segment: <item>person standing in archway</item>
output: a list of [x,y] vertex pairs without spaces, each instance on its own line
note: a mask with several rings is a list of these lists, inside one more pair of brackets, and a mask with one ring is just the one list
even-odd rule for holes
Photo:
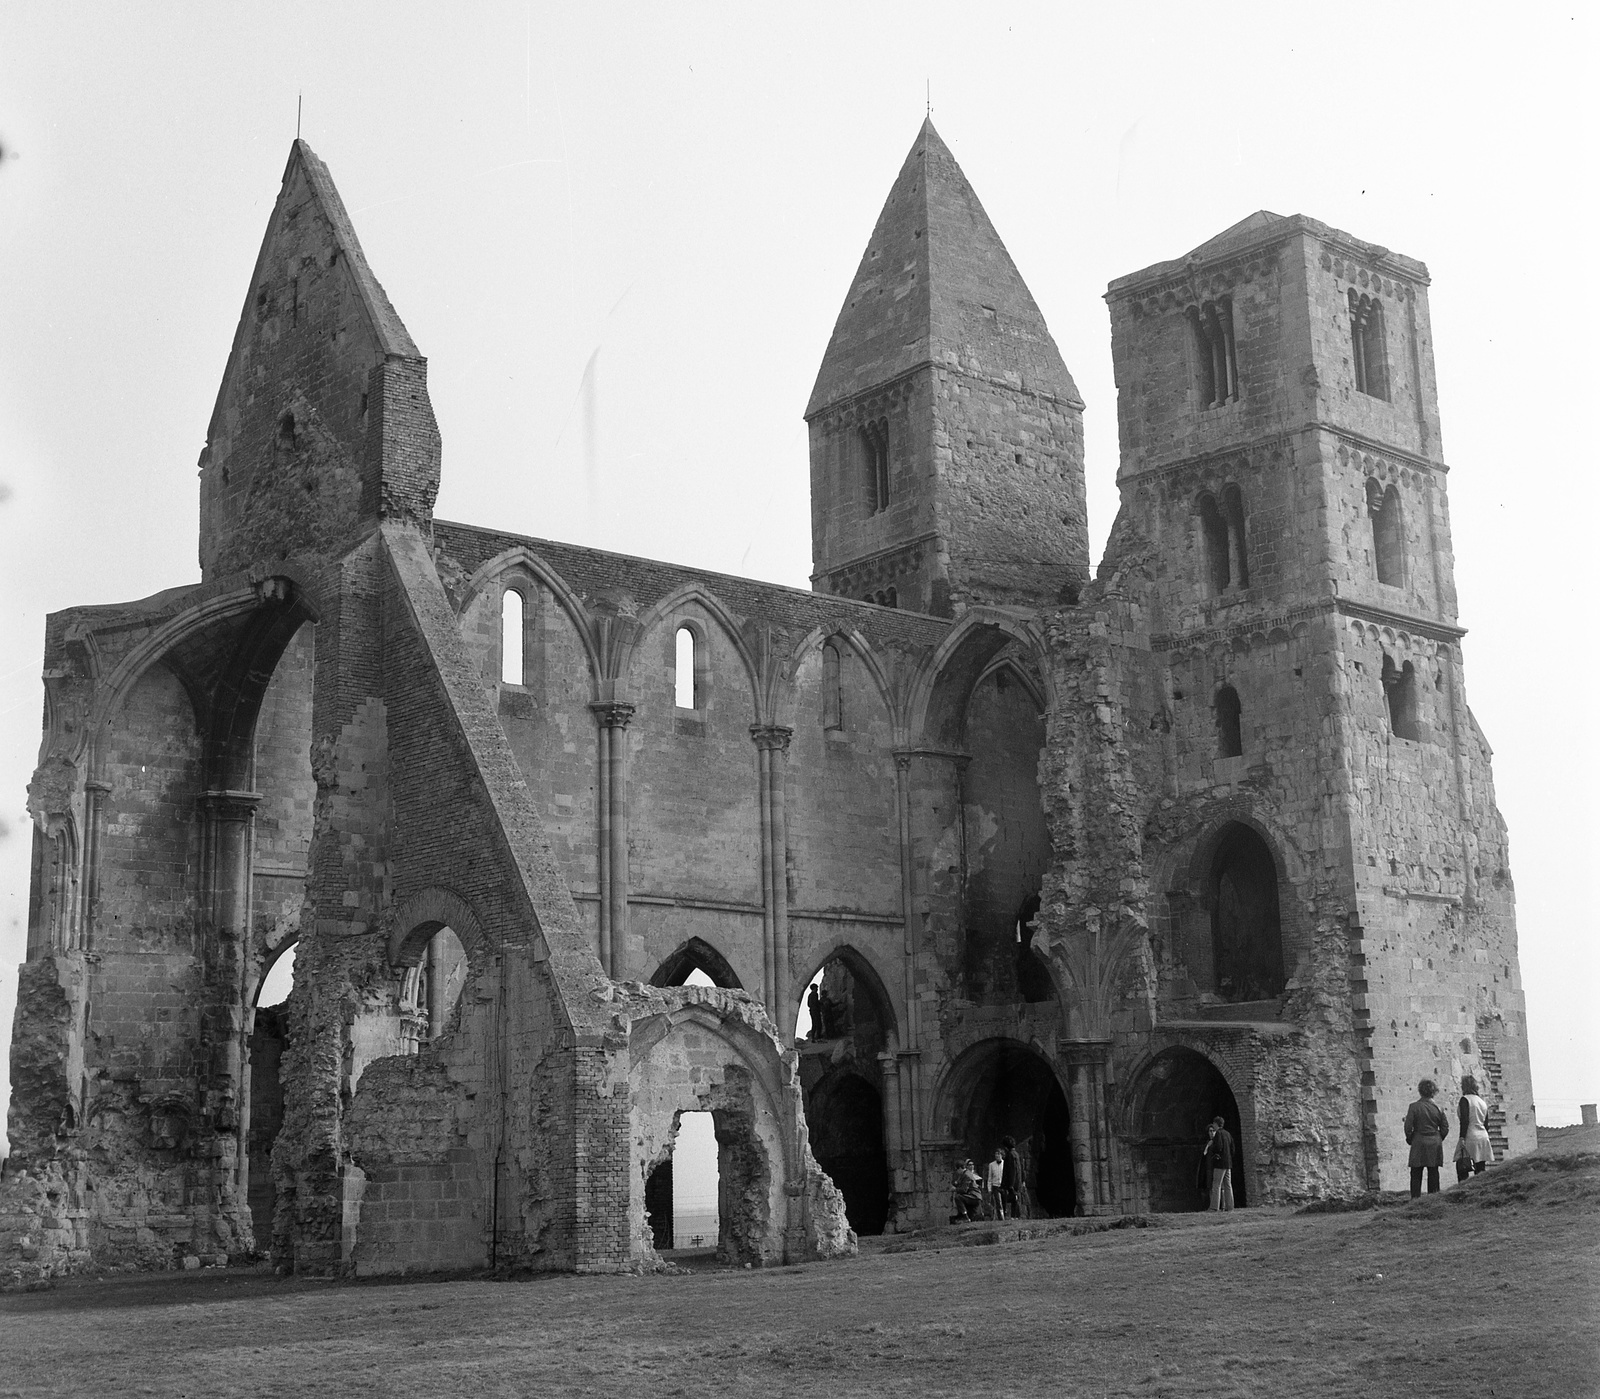
[[1022,1169],[1014,1138],[1008,1135],[1002,1138],[1002,1175],[1001,1194],[1003,1204],[1009,1206],[1012,1218],[1022,1218]]
[[990,1204],[997,1219],[1005,1220],[1004,1174],[1005,1168],[1005,1153],[1003,1147],[996,1146],[992,1160],[986,1165],[985,1178]]
[[1448,1135],[1450,1123],[1447,1114],[1433,1102],[1437,1089],[1433,1079],[1425,1078],[1418,1083],[1419,1098],[1410,1105],[1404,1120],[1404,1136],[1409,1147],[1410,1185],[1411,1199],[1420,1197],[1424,1170],[1427,1174],[1428,1194],[1440,1191],[1440,1170],[1443,1164],[1443,1139]]
[[1210,1125],[1205,1157],[1210,1170],[1210,1189],[1209,1210],[1214,1211],[1231,1211],[1234,1207],[1231,1177],[1235,1144],[1222,1116],[1216,1116]]

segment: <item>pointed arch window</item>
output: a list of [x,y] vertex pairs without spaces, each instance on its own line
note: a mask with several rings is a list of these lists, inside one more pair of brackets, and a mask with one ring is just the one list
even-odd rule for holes
[[1237,692],[1231,685],[1224,685],[1217,691],[1214,701],[1218,756],[1222,758],[1238,757],[1243,755],[1241,713],[1241,703]]
[[1348,294],[1352,343],[1352,363],[1358,391],[1385,400],[1389,399],[1386,346],[1382,301],[1351,289]]
[[866,496],[869,515],[879,513],[888,507],[891,496],[890,473],[890,442],[887,418],[880,418],[863,425],[859,430],[863,451],[866,479]]
[[1378,582],[1397,587],[1403,584],[1404,534],[1401,504],[1397,488],[1392,484],[1385,488],[1377,480],[1369,479],[1367,483],[1367,500],[1373,536],[1373,559]]
[[822,721],[824,730],[835,731],[842,729],[841,655],[836,643],[830,641],[824,644],[822,652]]
[[675,667],[674,684],[675,706],[680,709],[694,710],[700,708],[701,688],[699,674],[699,641],[693,629],[687,626],[680,626],[675,633]]
[[522,594],[517,588],[507,588],[502,595],[501,612],[500,679],[503,684],[522,686],[525,682],[525,661],[524,630],[526,603]]

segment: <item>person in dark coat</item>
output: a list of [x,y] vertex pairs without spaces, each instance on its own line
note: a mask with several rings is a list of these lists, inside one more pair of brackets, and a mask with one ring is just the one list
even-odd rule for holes
[[1434,1081],[1425,1077],[1418,1084],[1419,1099],[1410,1105],[1404,1120],[1404,1136],[1409,1146],[1410,1192],[1413,1199],[1420,1197],[1424,1171],[1427,1171],[1428,1193],[1437,1193],[1440,1189],[1440,1170],[1444,1163],[1443,1140],[1449,1133],[1450,1125],[1448,1115],[1433,1100],[1437,1091]]
[[1022,1218],[1022,1196],[1022,1163],[1013,1137],[1008,1135],[1001,1140],[1004,1151],[1002,1177],[1002,1197],[1010,1209],[1011,1218]]
[[1234,1194],[1231,1181],[1235,1144],[1231,1134],[1227,1131],[1224,1119],[1219,1115],[1210,1124],[1205,1160],[1210,1169],[1209,1209],[1213,1211],[1231,1211],[1234,1207]]

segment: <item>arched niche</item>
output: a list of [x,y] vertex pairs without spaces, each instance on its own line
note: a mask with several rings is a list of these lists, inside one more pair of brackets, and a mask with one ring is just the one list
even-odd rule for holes
[[959,1144],[954,1151],[955,1158],[971,1157],[980,1169],[1007,1137],[1013,1139],[1023,1163],[1024,1207],[1031,1214],[1062,1216],[1073,1214],[1077,1196],[1071,1149],[1069,1103],[1053,1065],[1036,1049],[1017,1040],[997,1037],[979,1042],[964,1051],[948,1069],[936,1097],[934,1126]]
[[1242,1122],[1237,1100],[1224,1075],[1208,1057],[1192,1049],[1179,1046],[1161,1050],[1135,1073],[1126,1099],[1125,1134],[1133,1165],[1137,1195],[1142,1208],[1154,1212],[1202,1211],[1207,1205],[1207,1182],[1202,1173],[1202,1156],[1207,1140],[1207,1124],[1220,1115],[1235,1143],[1232,1179],[1235,1205],[1244,1207],[1246,1199]]
[[1277,862],[1267,844],[1253,828],[1241,822],[1230,822],[1219,831],[1212,846],[1207,888],[1210,909],[1215,992],[1221,1000],[1238,1003],[1270,1001],[1283,993],[1286,980]]

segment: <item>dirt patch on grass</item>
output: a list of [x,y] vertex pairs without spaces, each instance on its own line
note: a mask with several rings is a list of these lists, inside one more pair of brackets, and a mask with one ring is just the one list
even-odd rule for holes
[[[0,1395],[286,1396],[319,1393],[347,1395],[798,1396],[1183,1396],[1362,1396],[1378,1393],[1566,1396],[1595,1393],[1600,1367],[1600,1201],[1594,1187],[1600,1155],[1570,1164],[1541,1154],[1490,1171],[1461,1190],[1391,1210],[1305,1216],[1265,1211],[1163,1217],[1151,1227],[1096,1221],[1023,1221],[1028,1227],[1061,1226],[1048,1237],[969,1248],[954,1240],[899,1254],[877,1249],[853,1261],[751,1272],[722,1270],[646,1278],[452,1279],[386,1285],[315,1283],[235,1271],[113,1279],[0,1298]],[[1461,1377],[1459,1356],[1472,1355],[1470,1383]]]

